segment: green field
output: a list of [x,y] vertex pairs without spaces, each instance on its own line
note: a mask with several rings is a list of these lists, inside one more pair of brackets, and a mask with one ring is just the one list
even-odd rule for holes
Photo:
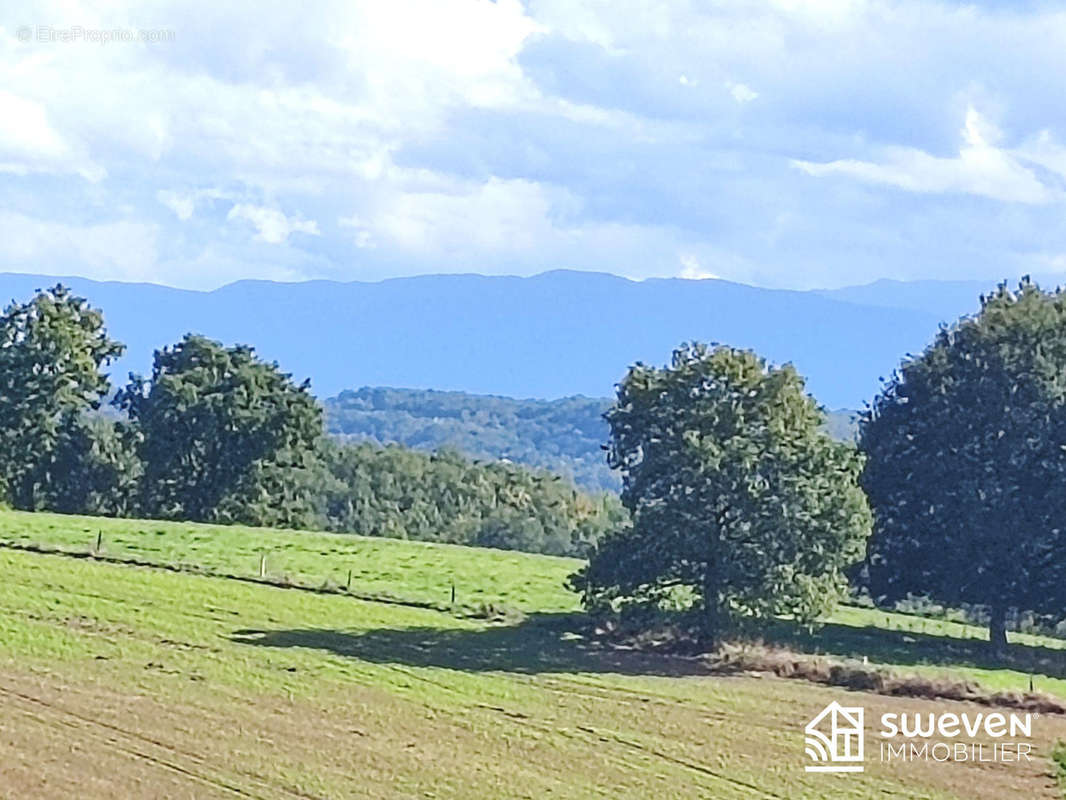
[[[565,579],[582,563],[574,559],[451,545],[333,534],[141,520],[121,520],[40,513],[0,512],[0,544],[42,545],[74,553],[93,552],[100,535],[102,555],[172,566],[181,565],[253,578],[259,575],[261,556],[266,555],[266,576],[309,586],[345,586],[351,570],[351,592],[357,596],[395,600],[463,613],[476,612],[484,603],[529,614],[578,611],[578,598],[565,588]],[[1032,676],[1035,689],[1066,697],[1066,639],[1010,633],[1016,670],[989,665],[986,655],[987,630],[972,625],[850,606],[841,608],[812,636],[784,627],[766,632],[766,639],[810,652],[861,659],[920,674],[970,677],[992,690],[1027,690]],[[456,586],[456,603],[452,608],[450,587]]]
[[[854,694],[790,679],[708,675],[701,662],[596,646],[574,633],[575,599],[560,584],[575,562],[530,555],[319,534],[7,513],[0,515],[2,538],[86,551],[101,530],[107,552],[256,576],[263,548],[277,568],[312,584],[358,568],[360,586],[398,598],[437,603],[453,579],[481,602],[505,603],[526,612],[524,620],[501,624],[447,611],[286,589],[223,578],[16,550],[0,550],[0,797],[561,798],[834,798],[913,797],[948,798],[1057,797],[1047,755],[1055,739],[1066,738],[1066,721],[1053,716],[1036,720],[1034,735],[1041,758],[1031,764],[870,765],[862,775],[832,776],[804,773],[802,727],[829,700],[855,698],[873,714],[887,706],[943,711],[945,703]],[[825,639],[840,649],[865,646],[880,612],[845,608]],[[887,655],[896,636],[914,638],[918,631],[888,631],[876,641]]]
[[445,607],[451,606],[451,585],[455,587],[458,609],[476,609],[480,604],[491,603],[524,611],[558,612],[578,610],[577,597],[563,588],[566,577],[582,564],[574,559],[449,545],[315,532],[276,531],[258,528],[137,520],[126,520],[0,510],[0,543],[41,544],[81,554],[95,549],[99,535],[103,554],[167,565],[184,565],[251,577],[259,575],[261,557],[265,555],[266,575],[308,585],[346,585],[350,570],[352,592]]

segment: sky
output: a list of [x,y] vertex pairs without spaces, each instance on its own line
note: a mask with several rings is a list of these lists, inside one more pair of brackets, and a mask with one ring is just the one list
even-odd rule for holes
[[1066,6],[1040,3],[832,2],[825,0],[734,1],[630,0],[344,0],[333,4],[214,2],[130,6],[107,3],[9,3],[0,17],[0,271],[42,273],[209,289],[244,278],[362,280],[445,272],[528,275],[552,269],[594,270],[639,279],[652,277],[719,278],[768,287],[827,288],[891,279],[982,279],[1066,272]]

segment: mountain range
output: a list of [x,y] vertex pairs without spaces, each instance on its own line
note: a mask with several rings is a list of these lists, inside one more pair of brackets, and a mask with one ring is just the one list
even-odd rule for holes
[[940,323],[977,310],[979,293],[993,288],[993,282],[883,282],[834,290],[806,291],[767,289],[720,280],[651,279],[638,282],[603,273],[552,271],[529,277],[433,275],[369,282],[298,282],[240,281],[212,291],[193,291],[153,285],[10,273],[0,274],[0,299],[26,300],[37,289],[62,281],[104,311],[111,334],[129,347],[112,371],[114,383],[123,382],[128,371],[148,372],[153,350],[177,341],[185,332],[198,332],[227,343],[249,344],[299,379],[310,378],[314,392],[323,398],[353,387],[373,385],[448,390],[526,398],[606,397],[633,362],[664,364],[677,344],[689,340],[720,342],[754,349],[774,363],[790,361],[808,378],[808,389],[829,408],[858,408],[878,391],[880,378],[889,375],[905,354],[920,351],[932,338]]

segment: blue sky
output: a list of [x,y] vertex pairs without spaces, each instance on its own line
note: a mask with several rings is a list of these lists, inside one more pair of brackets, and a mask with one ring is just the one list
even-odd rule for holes
[[[714,276],[769,287],[833,287],[887,278],[981,279],[1066,272],[1066,8],[1038,3],[829,2],[822,0],[756,2],[429,0],[346,1],[330,4],[159,3],[147,10],[102,3],[25,4],[5,10],[0,42],[0,269],[211,288],[242,278],[370,280],[431,272],[529,274],[559,268],[605,271],[633,278]],[[162,41],[95,41],[113,29]]]

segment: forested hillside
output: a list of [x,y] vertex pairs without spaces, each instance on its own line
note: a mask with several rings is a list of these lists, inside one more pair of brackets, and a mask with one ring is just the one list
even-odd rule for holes
[[[423,450],[452,448],[478,459],[505,459],[534,467],[543,468],[572,479],[577,485],[590,490],[616,490],[621,487],[618,474],[608,468],[602,445],[607,441],[608,427],[602,416],[612,403],[610,399],[579,396],[547,401],[453,392],[375,387],[346,391],[324,402],[328,431],[336,435],[383,444],[396,443]],[[854,412],[844,410],[829,412],[827,428],[836,439],[852,439],[855,431]]]
[[608,468],[602,445],[607,439],[607,427],[602,417],[611,402],[603,398],[572,397],[549,401],[441,391],[365,387],[324,401],[328,432],[385,444],[396,443],[428,451],[450,446],[477,459],[506,460],[550,470],[588,489],[615,490],[620,486],[617,474]]
[[[113,387],[105,371],[126,347],[110,337],[101,311],[60,285],[0,312],[0,504],[26,510],[324,530],[584,556],[594,542],[626,518],[616,495],[583,493],[562,477],[498,459],[482,464],[443,446],[430,453],[364,442],[340,443],[325,435],[322,409],[306,381],[297,383],[275,363],[264,362],[250,346],[227,346],[193,333],[155,352],[150,376],[132,375],[124,387]],[[106,399],[111,413],[100,413]]]

